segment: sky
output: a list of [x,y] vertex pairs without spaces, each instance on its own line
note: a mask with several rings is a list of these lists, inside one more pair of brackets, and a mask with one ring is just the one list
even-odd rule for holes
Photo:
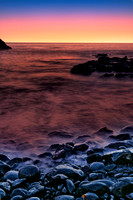
[[0,38],[8,42],[97,42],[108,42],[129,43],[133,43],[133,0],[0,0]]

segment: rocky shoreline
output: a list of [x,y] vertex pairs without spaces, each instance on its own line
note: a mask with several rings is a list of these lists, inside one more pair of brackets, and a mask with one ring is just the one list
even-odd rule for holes
[[[31,164],[31,158],[19,158],[19,157],[11,159],[4,154],[0,154],[0,195],[1,199],[5,199],[18,200],[22,199],[37,200],[93,200],[101,199],[106,200],[122,200],[133,199],[133,127],[127,127],[122,130],[120,134],[116,135],[111,134],[114,132],[104,127],[94,134],[99,135],[103,133],[105,138],[109,138],[113,141],[104,147],[97,147],[97,145],[91,146],[91,141],[86,141],[82,142],[82,139],[88,138],[84,136],[78,138],[81,141],[78,145],[71,142],[64,144],[52,144],[48,152],[38,155],[38,160]],[[54,167],[47,172],[41,169],[38,164],[41,159],[49,160],[49,159],[53,160]],[[76,165],[72,156],[79,157],[84,161],[84,165],[80,165],[80,160],[76,160]]]

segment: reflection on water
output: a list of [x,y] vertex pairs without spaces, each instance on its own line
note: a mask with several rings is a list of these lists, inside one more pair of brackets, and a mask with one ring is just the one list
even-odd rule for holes
[[[98,53],[107,53],[111,56],[119,56],[121,57],[126,55],[130,58],[133,54],[133,44],[60,44],[10,44],[13,48],[12,50],[0,52],[0,125],[1,149],[8,152],[25,150],[29,152],[43,151],[45,146],[46,146],[50,143],[58,143],[60,140],[54,141],[56,140],[47,136],[52,131],[65,131],[73,134],[74,137],[86,134],[92,135],[93,132],[105,126],[117,131],[124,126],[133,123],[133,114],[132,110],[133,106],[133,79],[123,79],[119,80],[112,78],[105,79],[99,78],[96,73],[91,76],[87,77],[71,75],[69,72],[71,67],[76,64],[84,62],[90,59],[95,59],[95,55]],[[66,139],[61,138],[61,142],[64,142]],[[67,139],[70,141],[73,139]]]

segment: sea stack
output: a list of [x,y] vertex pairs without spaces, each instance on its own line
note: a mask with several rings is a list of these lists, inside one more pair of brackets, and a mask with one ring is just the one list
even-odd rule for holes
[[8,44],[7,46],[5,42],[0,39],[0,50],[1,50],[11,49],[12,48],[8,46]]

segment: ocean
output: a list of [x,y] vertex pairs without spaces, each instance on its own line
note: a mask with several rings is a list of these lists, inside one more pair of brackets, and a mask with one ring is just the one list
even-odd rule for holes
[[[125,126],[133,124],[133,79],[101,78],[96,72],[90,76],[83,76],[70,74],[70,70],[74,65],[85,62],[96,58],[97,53],[107,53],[110,57],[114,56],[121,57],[128,56],[128,58],[133,58],[133,44],[96,44],[38,43],[11,43],[7,44],[13,48],[10,50],[4,51],[0,51],[0,152],[10,156],[23,155],[28,155],[33,156],[43,152],[52,144],[74,141],[78,136],[87,135],[94,139],[93,133],[101,128],[106,127],[113,130],[117,133]],[[54,131],[66,132],[74,136],[70,138],[62,137],[52,137],[48,134]],[[105,143],[104,139],[99,141]]]

